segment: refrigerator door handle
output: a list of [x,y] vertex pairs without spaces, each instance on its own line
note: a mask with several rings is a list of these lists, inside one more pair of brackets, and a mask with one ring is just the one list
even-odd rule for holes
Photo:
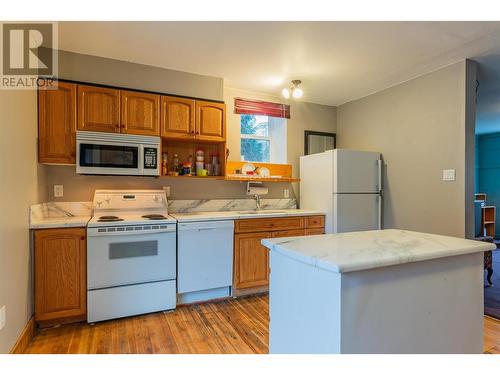
[[382,220],[382,210],[383,206],[382,205],[382,196],[383,195],[379,194],[376,199],[377,199],[378,209],[378,230],[382,230],[383,225]]
[[378,159],[377,162],[378,181],[378,185],[377,187],[379,192],[381,193],[383,188],[382,178],[382,159]]

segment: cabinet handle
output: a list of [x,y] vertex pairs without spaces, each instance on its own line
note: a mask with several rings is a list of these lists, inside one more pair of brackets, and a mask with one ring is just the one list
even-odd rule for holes
[[82,241],[85,240],[85,236],[81,236],[81,238],[80,238]]
[[195,134],[195,131],[193,130],[192,129],[191,134]]
[[201,133],[198,131],[195,133],[199,135]]

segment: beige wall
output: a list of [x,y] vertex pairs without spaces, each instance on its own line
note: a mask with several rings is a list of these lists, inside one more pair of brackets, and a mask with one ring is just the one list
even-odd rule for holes
[[[471,183],[470,176],[465,176],[466,155],[465,151],[466,135],[466,65],[464,61],[358,100],[342,105],[338,109],[338,146],[344,148],[378,151],[382,153],[386,166],[384,194],[384,224],[386,228],[398,228],[449,235],[464,236],[466,232],[465,225],[465,185]],[[456,168],[456,182],[442,182],[442,169]],[[467,136],[470,142],[470,122],[469,120]]]
[[[245,183],[234,181],[226,181],[193,179],[189,180],[164,177],[157,178],[147,177],[92,176],[82,176],[76,175],[74,166],[42,166],[46,173],[45,185],[47,190],[46,200],[51,201],[92,201],[94,190],[99,189],[160,189],[164,186],[171,186],[171,199],[214,199],[249,198],[246,194],[246,187]],[[268,184],[269,193],[265,198],[278,198],[283,196],[283,189],[291,184],[280,183]],[[64,184],[64,198],[55,198],[53,195],[53,184]]]
[[28,214],[30,205],[38,202],[37,182],[38,178],[37,157],[36,152],[37,110],[36,92],[30,90],[16,91],[0,90],[0,206],[1,210],[0,221],[0,307],[6,305],[6,327],[0,331],[0,353],[7,353],[11,349],[33,312],[32,303],[32,281],[30,249],[29,222]]
[[175,95],[188,96],[216,100],[223,100],[223,78],[207,76],[157,67],[129,62],[59,50],[59,67],[59,78],[115,86],[153,91]]
[[[234,98],[239,97],[290,104],[290,111],[291,115],[287,122],[287,161],[292,164],[294,176],[299,177],[300,173],[299,168],[299,158],[304,152],[304,130],[312,130],[326,132],[336,132],[337,128],[336,123],[336,107],[328,106],[305,102],[298,100],[285,101],[283,98],[226,87],[224,90],[224,99],[226,103],[227,111],[227,124],[228,142],[227,146],[230,152],[229,160],[240,160],[240,115],[234,113]],[[295,196],[299,197],[298,188],[298,184],[294,184]]]

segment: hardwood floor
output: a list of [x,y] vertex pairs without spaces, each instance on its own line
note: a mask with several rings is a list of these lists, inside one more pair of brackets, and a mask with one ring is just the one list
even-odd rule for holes
[[483,348],[485,353],[500,354],[500,320],[488,317],[484,317],[484,329]]
[[268,353],[268,299],[266,295],[245,298],[231,299],[218,302],[186,306],[181,307],[171,312],[162,312],[92,324],[81,323],[40,330],[25,353],[86,353],[90,354],[109,353],[198,353],[238,354]]
[[[172,312],[163,312],[93,324],[80,323],[40,330],[25,353],[87,353],[91,354],[102,353],[221,353],[235,354],[268,353],[268,296],[262,295],[243,298],[226,300],[218,302],[186,306],[181,307]],[[489,318],[484,318],[484,352],[500,354],[500,321]]]

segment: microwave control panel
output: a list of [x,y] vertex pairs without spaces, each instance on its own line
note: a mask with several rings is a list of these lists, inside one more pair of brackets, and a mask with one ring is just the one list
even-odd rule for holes
[[149,147],[145,147],[144,150],[144,168],[147,169],[156,169],[157,167],[157,148]]

